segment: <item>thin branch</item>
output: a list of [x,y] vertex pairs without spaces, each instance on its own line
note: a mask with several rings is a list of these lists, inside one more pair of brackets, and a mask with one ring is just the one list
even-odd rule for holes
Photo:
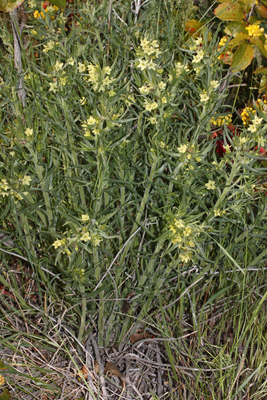
[[15,67],[17,70],[19,78],[18,96],[20,101],[22,102],[23,108],[25,108],[26,104],[25,100],[26,98],[26,93],[23,84],[23,78],[21,75],[22,71],[21,50],[22,46],[23,46],[21,38],[21,33],[26,22],[22,22],[20,28],[18,22],[17,9],[14,9],[10,14],[13,34],[14,42],[14,59]]

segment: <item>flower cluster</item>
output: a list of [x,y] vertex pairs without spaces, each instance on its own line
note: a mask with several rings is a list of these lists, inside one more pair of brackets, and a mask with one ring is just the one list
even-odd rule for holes
[[136,67],[143,71],[147,69],[155,70],[157,69],[157,65],[153,60],[157,58],[158,58],[161,53],[158,42],[155,40],[151,41],[146,37],[140,40],[141,47],[138,47],[138,49],[136,53],[138,57]]
[[214,209],[213,212],[214,212],[214,216],[216,217],[221,216],[227,212],[224,210],[218,209]]
[[185,65],[179,62],[177,62],[175,66],[175,71],[177,79],[179,76],[185,72],[189,72],[189,68]]
[[52,245],[55,249],[59,249],[62,254],[67,254],[69,257],[73,251],[78,251],[80,243],[86,244],[87,243],[95,247],[99,246],[102,240],[102,226],[98,228],[98,224],[95,220],[91,220],[88,214],[83,214],[80,219],[81,221],[79,226],[75,226],[75,229],[70,229],[65,232],[62,239],[58,239],[54,241]]
[[151,41],[147,39],[147,37],[144,38],[140,40],[142,41],[140,42],[142,51],[145,55],[151,56],[158,57],[161,52],[159,49],[159,45],[157,41],[158,40],[155,40]]
[[259,37],[263,34],[264,30],[264,28],[260,28],[259,22],[252,24],[247,27],[246,28],[247,32],[248,30],[248,35],[251,37]]
[[[0,196],[4,197],[8,197],[13,196],[19,201],[23,200],[23,196],[20,193],[18,189],[20,188],[20,184],[24,186],[29,186],[32,180],[31,176],[25,175],[21,177],[20,177],[18,181],[13,184],[12,186],[8,183],[6,179],[1,179],[0,182]],[[24,195],[27,195],[27,192],[23,192]]]
[[110,86],[115,80],[116,79],[110,77],[111,72],[111,68],[108,66],[106,66],[102,68],[91,63],[88,64],[88,65],[80,63],[79,62],[78,69],[80,73],[85,73],[87,68],[88,74],[88,75],[84,77],[84,81],[89,83],[93,85],[93,90],[96,91],[103,92],[110,88]]
[[249,124],[248,131],[250,131],[252,133],[256,133],[258,129],[258,127],[261,123],[263,119],[264,118],[260,118],[256,115],[254,115],[253,121],[252,119],[250,126]]
[[138,60],[139,64],[137,65],[137,69],[138,68],[143,71],[143,70],[150,69],[155,70],[157,66],[154,62],[153,60],[141,59]]
[[252,107],[245,107],[241,114],[241,117],[244,125],[247,125],[251,120],[251,116],[256,113],[256,109],[255,111]]
[[202,47],[203,41],[203,40],[202,36],[200,36],[196,38],[192,38],[192,40],[190,44],[189,49],[192,51],[196,50]]
[[216,118],[214,117],[211,118],[210,121],[214,126],[218,126],[229,125],[232,123],[232,114],[226,114],[228,115],[221,116]]
[[82,128],[83,127],[85,132],[84,136],[87,137],[91,137],[93,132],[94,135],[98,135],[100,132],[100,127],[99,125],[101,121],[100,118],[92,116],[90,116],[86,121],[86,122],[82,124]]
[[52,40],[50,40],[45,44],[44,45],[43,52],[46,53],[51,50],[54,49],[56,43]]
[[[33,15],[35,19],[43,18],[44,20],[45,16],[44,12],[50,14],[57,12],[60,9],[57,6],[53,5],[46,5],[44,4],[49,2],[44,2],[43,5],[44,13],[43,11],[39,12],[38,10],[35,11]],[[52,14],[51,18],[54,19],[54,17]]]
[[[253,108],[248,106],[249,107],[245,107],[241,114],[241,117],[244,125],[248,125],[252,118],[256,113],[256,109]],[[263,112],[266,112],[266,104],[267,104],[266,100],[263,100],[259,99],[256,101],[256,105],[259,110]]]
[[193,56],[192,63],[198,63],[204,58],[204,54],[205,54],[203,50],[204,49],[199,49],[197,52],[197,54]]
[[256,109],[254,108],[250,106],[245,107],[242,112],[241,115],[242,120],[244,125],[247,126],[251,120],[254,115],[256,114],[256,110],[257,109],[262,112],[266,113],[267,111],[267,103],[266,99],[262,100],[263,99],[259,99],[255,102]]
[[177,246],[180,250],[179,255],[180,260],[184,263],[188,263],[192,259],[194,251],[196,238],[199,236],[200,232],[199,228],[194,225],[189,224],[185,224],[185,222],[180,218],[174,218],[173,222],[169,227],[171,238],[172,243]]
[[188,146],[190,145],[188,144],[181,144],[177,149],[181,160],[185,166],[187,165],[189,169],[194,170],[194,164],[195,162],[199,162],[201,161],[201,157],[200,157],[195,145]]
[[173,69],[171,74],[169,74],[168,78],[169,82],[172,82],[174,78],[180,78],[187,74],[189,72],[189,68],[187,66],[180,62],[178,62],[175,64],[175,68]]
[[227,42],[229,39],[229,37],[228,36],[224,36],[220,39],[219,43],[219,47],[223,47]]

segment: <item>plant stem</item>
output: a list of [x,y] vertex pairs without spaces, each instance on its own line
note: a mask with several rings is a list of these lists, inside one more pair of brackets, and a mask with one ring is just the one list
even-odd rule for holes
[[81,343],[83,337],[86,320],[86,312],[87,310],[85,293],[85,289],[83,285],[80,285],[81,301],[82,309],[80,326],[79,331],[78,339]]
[[23,86],[23,79],[21,76],[22,69],[21,50],[22,46],[21,33],[25,23],[22,23],[21,27],[18,26],[18,24],[17,9],[14,9],[10,14],[12,28],[14,41],[14,60],[15,68],[17,69],[19,77],[19,81],[18,96],[22,103],[24,109],[26,105],[25,99],[26,97],[26,93],[25,90]]

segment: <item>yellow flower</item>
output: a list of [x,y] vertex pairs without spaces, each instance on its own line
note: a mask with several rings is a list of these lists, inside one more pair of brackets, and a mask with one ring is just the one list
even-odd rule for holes
[[203,50],[199,50],[195,56],[193,56],[193,58],[192,62],[194,63],[198,63],[202,60],[204,56],[204,52]]
[[162,82],[159,82],[158,86],[159,90],[164,90],[166,87],[166,83],[165,83],[161,81]]
[[184,224],[182,220],[180,218],[179,220],[175,219],[174,221],[174,225],[178,228],[180,228],[184,227]]
[[151,69],[155,69],[157,65],[156,65],[151,59],[147,65],[148,68]]
[[62,242],[61,240],[57,240],[53,242],[55,243],[52,244],[54,247],[56,249],[59,247],[61,247],[63,243]]
[[241,145],[246,143],[248,139],[244,137],[239,137],[239,141],[240,145]]
[[23,185],[29,185],[32,180],[33,179],[29,176],[24,176],[21,181]]
[[191,254],[189,253],[183,253],[179,255],[180,258],[183,263],[186,263],[190,261],[191,259]]
[[89,125],[93,125],[97,123],[97,120],[92,116],[91,116],[87,119],[86,124]]
[[157,107],[158,109],[158,104],[155,102],[150,103],[146,101],[145,108],[146,111],[151,111],[156,109]]
[[215,89],[219,86],[219,82],[215,80],[212,80],[210,83],[211,87]]
[[84,136],[86,137],[90,137],[88,138],[92,137],[91,131],[88,129],[86,129],[85,132]]
[[216,189],[215,181],[213,181],[209,180],[208,183],[205,184],[205,186],[206,186],[208,190],[212,190]]
[[226,153],[230,153],[231,151],[231,146],[227,144],[228,145],[223,145],[224,150],[225,148]]
[[141,94],[146,94],[151,93],[149,92],[153,89],[148,85],[143,85],[145,86],[141,86],[139,89]]
[[88,232],[84,232],[86,233],[83,233],[80,240],[86,242],[88,242],[91,238],[89,233]]
[[198,38],[194,39],[194,41],[195,45],[199,46],[201,43],[202,45],[203,39],[200,35]]
[[149,63],[147,60],[141,60],[143,59],[139,60],[138,59],[139,63],[137,67],[141,69],[142,71],[146,69]]
[[7,191],[9,188],[9,186],[6,179],[1,179],[0,186],[0,188]]
[[[5,379],[1,374],[0,376],[0,386],[4,385],[5,383]],[[7,368],[5,367],[6,368],[1,368],[3,369]]]
[[155,117],[151,117],[147,119],[149,120],[151,124],[156,124],[156,118]]
[[57,91],[57,82],[56,81],[54,82],[49,82],[50,87],[49,90],[49,91],[53,92],[53,93]]
[[174,238],[173,237],[172,242],[174,244],[183,242],[182,241],[182,236],[178,234],[176,234]]
[[256,115],[255,114],[253,121],[251,122],[255,125],[260,125],[263,119],[264,118],[260,118]]
[[38,10],[36,10],[33,15],[35,19],[39,19],[40,18],[40,14]]
[[108,66],[107,66],[103,69],[103,73],[109,75],[110,75],[111,71],[111,68]]
[[201,93],[203,94],[200,93],[200,103],[201,102],[205,103],[206,102],[209,100],[209,96],[205,93]]
[[181,145],[181,146],[176,149],[181,153],[186,153],[187,149],[187,146],[184,144]]
[[69,65],[73,66],[75,62],[74,58],[72,57],[71,56],[68,62]]
[[85,214],[81,216],[82,221],[85,222],[89,220],[90,218],[88,214]]
[[250,25],[247,27],[246,28],[247,32],[248,30],[248,35],[251,37],[259,37],[263,34],[264,30],[264,28],[260,28],[259,23],[258,21],[257,23]]
[[59,63],[59,61],[57,60],[53,68],[55,71],[58,71],[62,69],[63,67],[63,63]]
[[59,79],[62,86],[65,86],[67,81],[67,77],[65,76],[61,76]]
[[25,131],[25,135],[28,137],[33,135],[33,129],[27,128]]
[[45,52],[45,53],[54,48],[55,42],[51,40],[49,41],[48,42],[48,43],[44,45],[43,52]]
[[215,217],[216,216],[220,216],[221,214],[221,210],[219,209],[215,209],[213,210],[214,212]]
[[183,234],[184,232],[184,236],[190,236],[192,232],[192,229],[188,226],[184,229]]
[[78,67],[78,72],[81,73],[85,72],[86,70],[86,65],[82,63],[79,62],[78,65],[77,69]]
[[222,38],[221,39],[219,43],[219,47],[223,47],[227,42],[229,38],[227,37],[229,36],[225,36]]

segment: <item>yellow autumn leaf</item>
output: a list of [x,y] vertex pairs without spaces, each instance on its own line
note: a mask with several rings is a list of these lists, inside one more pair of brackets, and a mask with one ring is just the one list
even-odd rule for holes
[[0,376],[0,386],[4,385],[5,381],[5,379],[1,374]]

